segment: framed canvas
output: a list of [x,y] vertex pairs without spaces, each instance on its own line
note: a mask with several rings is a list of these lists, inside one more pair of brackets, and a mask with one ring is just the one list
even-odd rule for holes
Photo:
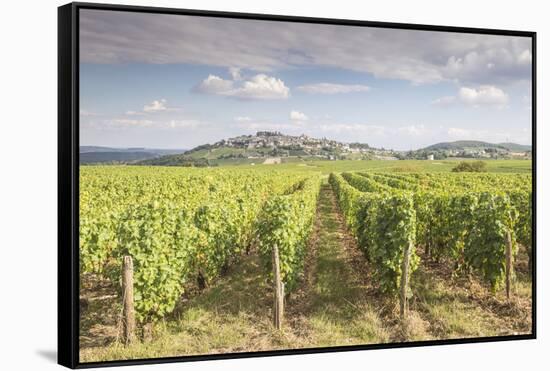
[[70,3],[59,8],[58,133],[58,363],[73,368],[186,361],[528,339],[536,338],[536,32],[469,28],[83,3]]

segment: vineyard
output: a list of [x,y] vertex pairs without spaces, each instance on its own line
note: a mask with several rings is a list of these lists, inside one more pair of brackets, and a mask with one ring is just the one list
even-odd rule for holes
[[476,270],[495,292],[505,283],[507,295],[509,299],[514,257],[517,252],[517,241],[529,249],[531,242],[531,182],[529,176],[505,175],[441,175],[435,176],[425,175],[401,176],[371,173],[345,173],[341,175],[331,174],[330,182],[335,190],[348,224],[374,270],[383,292],[391,293],[400,291],[401,313],[405,313],[407,299],[411,294],[408,289],[408,281],[420,261],[414,246],[423,245],[428,253],[428,257],[438,260],[445,257],[452,261],[455,270]]
[[184,291],[186,282],[196,280],[201,289],[209,285],[258,238],[261,252],[268,251],[272,243],[279,243],[281,247],[284,279],[290,284],[295,281],[311,226],[319,184],[319,175],[305,175],[294,173],[236,171],[189,171],[182,175],[166,169],[133,169],[126,171],[108,168],[90,168],[83,171],[81,176],[80,219],[80,262],[81,274],[91,273],[104,274],[114,283],[121,279],[121,257],[132,256],[134,273],[135,308],[138,321],[144,323],[154,322],[171,312]]
[[[530,300],[532,180],[530,174],[508,173],[391,172],[377,169],[323,173],[315,169],[274,167],[201,169],[187,168],[93,166],[80,168],[80,262],[81,284],[81,356],[86,360],[276,349],[494,335],[530,332]],[[471,328],[452,323],[451,317],[476,322]],[[101,343],[87,341],[99,333],[103,336]],[[135,323],[128,327],[129,310]],[[225,328],[233,332],[221,340]]]

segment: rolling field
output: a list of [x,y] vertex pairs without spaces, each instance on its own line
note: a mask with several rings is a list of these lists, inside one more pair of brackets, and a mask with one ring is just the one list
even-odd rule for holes
[[[458,161],[313,161],[265,165],[244,165],[201,168],[118,166],[81,166],[80,229],[81,316],[80,351],[81,362],[154,357],[382,343],[522,334],[531,333],[531,294],[530,252],[531,236],[531,162],[524,160],[487,160],[487,173],[451,173]],[[133,259],[133,303],[137,328],[135,339],[128,343],[125,338],[121,261],[127,255]],[[284,298],[284,314],[280,330],[273,325],[275,268],[276,255]]]
[[[301,161],[297,158],[296,161],[284,163],[278,166],[278,168],[287,169],[295,169],[315,171],[319,171],[324,174],[329,174],[333,172],[358,171],[410,172],[450,172],[461,160],[436,160],[432,161],[420,160],[397,160],[393,161],[381,160],[348,160],[328,161],[324,160],[312,161]],[[488,172],[501,173],[531,173],[532,169],[532,162],[529,160],[489,160],[485,161]],[[243,163],[238,165],[232,165],[239,168],[253,168],[265,165],[252,165]],[[231,167],[231,165],[227,165],[226,167]]]

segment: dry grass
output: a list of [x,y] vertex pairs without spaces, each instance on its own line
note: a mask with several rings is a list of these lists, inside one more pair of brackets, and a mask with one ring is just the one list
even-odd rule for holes
[[414,296],[414,301],[411,307],[430,323],[430,332],[438,339],[475,337],[520,334],[527,334],[531,332],[531,281],[527,275],[518,274],[514,287],[511,300],[507,300],[503,291],[492,293],[488,285],[484,284],[474,275],[454,275],[449,264],[442,264],[430,263],[420,248],[419,252],[424,261],[414,275],[412,280]]
[[412,164],[406,164],[408,165],[397,166],[391,169],[394,172],[403,172],[407,173],[414,172],[419,172],[423,170],[423,169],[421,166]]

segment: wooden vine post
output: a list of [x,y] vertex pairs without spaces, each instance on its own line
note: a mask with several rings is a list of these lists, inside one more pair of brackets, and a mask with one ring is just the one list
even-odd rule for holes
[[412,250],[412,246],[413,242],[412,241],[405,247],[401,270],[402,272],[400,290],[400,314],[402,319],[406,319],[407,315],[408,308],[407,303],[407,294],[409,282],[408,283],[409,273],[409,267],[410,255]]
[[429,260],[431,258],[432,248],[432,229],[433,227],[430,223],[428,231],[428,240],[426,246],[426,255]]
[[148,343],[148,342],[152,341],[153,337],[153,326],[152,322],[148,322],[143,324],[142,333],[142,338],[144,343]]
[[136,326],[135,321],[134,303],[133,284],[133,262],[131,256],[124,256],[123,260],[122,279],[123,316],[123,329],[124,343],[128,345],[135,341],[135,330]]
[[508,231],[506,238],[506,244],[505,257],[506,263],[505,270],[506,278],[505,276],[506,291],[506,295],[507,299],[510,299],[511,283],[512,270],[513,268],[512,245],[513,245],[510,231]]
[[284,301],[283,286],[281,280],[279,254],[278,246],[275,244],[272,250],[272,263],[273,273],[274,295],[274,312],[273,323],[275,328],[279,330],[282,328],[283,312]]

